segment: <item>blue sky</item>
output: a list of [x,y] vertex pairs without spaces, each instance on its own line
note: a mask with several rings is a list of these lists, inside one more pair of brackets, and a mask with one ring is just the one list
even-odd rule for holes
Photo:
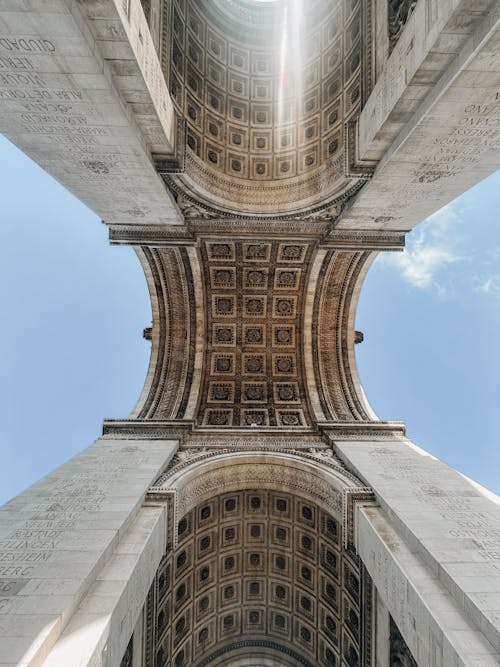
[[[133,249],[108,246],[106,228],[97,217],[7,141],[0,136],[0,196],[2,219],[0,226],[0,298],[3,313],[0,346],[5,351],[0,366],[0,438],[2,455],[0,471],[0,505],[90,444],[100,433],[103,418],[128,416],[143,387],[151,345],[142,339],[142,329],[150,324],[151,314],[145,279]],[[500,388],[500,357],[497,341],[500,324],[500,232],[497,217],[500,176],[496,174],[422,224],[409,237],[405,254],[381,254],[369,272],[361,295],[356,326],[365,333],[365,342],[356,348],[360,376],[368,399],[381,419],[405,419],[409,435],[418,445],[500,494],[500,437],[497,423]]]

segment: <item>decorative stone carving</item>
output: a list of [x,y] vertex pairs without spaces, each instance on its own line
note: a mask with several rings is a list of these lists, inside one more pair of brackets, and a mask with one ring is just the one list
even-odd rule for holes
[[390,53],[398,41],[405,26],[417,3],[417,0],[388,0],[388,27],[389,45]]

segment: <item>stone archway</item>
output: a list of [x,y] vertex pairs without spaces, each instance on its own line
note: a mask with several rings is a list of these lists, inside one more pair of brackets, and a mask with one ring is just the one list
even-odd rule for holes
[[356,478],[345,471],[333,458],[294,452],[226,452],[199,455],[179,463],[160,477],[148,496],[148,503],[169,500],[172,523],[171,545],[161,563],[147,601],[147,665],[213,667],[225,665],[331,666],[344,664],[353,667],[370,664],[372,616],[372,589],[369,577],[346,535],[350,530],[349,499],[360,494],[367,498],[369,490],[359,488]]

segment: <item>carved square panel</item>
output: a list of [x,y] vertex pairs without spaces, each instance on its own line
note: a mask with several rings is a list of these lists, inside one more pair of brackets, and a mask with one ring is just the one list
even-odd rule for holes
[[[181,580],[177,580],[177,584],[174,589],[174,613],[176,613],[186,604],[191,601],[191,575],[190,573]],[[169,605],[164,605],[167,607]]]
[[298,615],[313,623],[316,618],[315,611],[316,605],[314,597],[308,592],[297,587],[295,590],[295,610]]
[[291,599],[291,587],[283,581],[279,580],[278,581],[274,580],[269,582],[269,598],[272,603],[276,605],[281,606],[288,609],[290,607]]
[[248,103],[241,99],[230,97],[228,99],[229,110],[229,114],[230,118],[233,122],[241,123],[247,125],[248,121],[249,109]]
[[225,144],[225,134],[224,125],[221,120],[212,115],[207,114],[205,120],[206,129],[206,133],[213,140],[221,144]]
[[273,523],[271,527],[270,535],[272,544],[278,547],[289,548],[291,543],[291,535],[290,528],[281,524]]
[[251,121],[252,125],[259,127],[264,127],[272,125],[272,104],[255,104],[251,103]]
[[219,61],[225,64],[227,60],[227,56],[226,45],[225,41],[222,39],[215,33],[209,29],[207,29],[207,39],[208,49],[211,54]]
[[242,583],[240,578],[230,581],[226,581],[219,589],[219,608],[226,608],[236,604],[239,606],[241,605],[241,587]]
[[205,160],[213,166],[216,166],[220,168],[224,168],[224,150],[219,146],[213,143],[207,141],[205,145]]
[[208,257],[210,261],[235,261],[235,246],[233,242],[207,242],[207,251]]
[[244,619],[244,632],[250,633],[253,632],[264,632],[266,623],[266,611],[264,607],[260,609],[255,609],[245,610]]
[[227,426],[231,426],[233,422],[233,409],[206,409],[203,422],[206,425],[222,427]]
[[329,577],[321,574],[319,583],[320,597],[321,599],[328,607],[334,614],[338,615],[340,607],[339,592],[339,587],[333,583]]
[[265,327],[261,325],[257,325],[243,324],[243,345],[250,346],[265,346]]
[[195,575],[195,583],[200,589],[204,587],[209,587],[214,581],[216,577],[216,561],[210,561],[200,565],[196,570]]
[[291,559],[288,555],[284,555],[282,551],[271,552],[270,557],[270,571],[274,574],[279,575],[285,577],[289,579],[291,575]]
[[340,665],[340,656],[333,643],[328,640],[323,639],[320,634],[318,641],[318,648],[319,654],[320,664],[325,667],[330,667],[333,665]]
[[216,606],[215,590],[207,590],[196,599],[194,607],[194,614],[196,623],[204,619],[208,616],[214,613]]
[[298,289],[300,281],[301,269],[287,268],[280,268],[276,270],[275,275],[274,288],[278,290],[293,290]]
[[243,288],[252,290],[257,289],[266,289],[268,282],[268,268],[261,268],[253,267],[251,268],[243,268]]
[[254,577],[245,583],[245,602],[261,602],[265,601],[266,597],[266,583],[265,579],[261,579],[257,577]]
[[213,531],[207,531],[198,537],[197,544],[197,557],[204,557],[214,552],[217,547],[217,532]]
[[234,576],[241,570],[241,566],[240,561],[241,556],[240,551],[232,551],[225,554],[219,558],[219,577],[224,578]]
[[[187,113],[188,121],[202,131],[203,129],[203,118],[204,118],[202,106],[197,102],[193,96],[189,95],[188,94],[186,103],[187,107]],[[193,76],[193,85],[195,85],[196,80]]]
[[237,125],[233,125],[229,124],[227,132],[227,142],[235,151],[240,150],[246,153],[248,149],[248,135],[247,128]]
[[269,262],[271,253],[271,243],[253,242],[247,242],[243,244],[243,260],[246,262]]
[[230,375],[234,374],[235,370],[235,365],[234,367],[235,360],[234,353],[227,353],[223,354],[219,353],[212,353],[211,362],[211,370],[212,374],[219,375],[219,374]]
[[274,131],[274,144],[276,152],[285,152],[295,148],[296,142],[296,125],[292,124],[285,126],[281,123],[279,128]]
[[242,403],[262,403],[267,401],[267,383],[263,382],[242,382],[241,391],[241,397]]
[[236,609],[232,611],[222,615],[219,619],[219,639],[232,635],[238,635],[241,631],[240,619],[241,615],[241,609]]
[[251,169],[250,173],[252,178],[256,178],[256,179],[269,177],[271,170],[271,159],[266,157],[251,157]]
[[328,639],[328,643],[338,647],[340,640],[340,625],[339,620],[335,614],[332,614],[330,610],[320,605],[320,612],[319,623],[321,631],[325,634]]
[[356,642],[359,645],[361,637],[360,636],[360,618],[359,613],[356,608],[347,596],[343,596],[342,603],[342,617],[343,625],[349,632],[351,636]]
[[229,346],[234,347],[236,344],[236,324],[213,324],[213,346]]
[[288,178],[296,175],[296,153],[294,152],[274,158],[274,176],[277,178]]
[[314,529],[316,525],[316,513],[314,508],[310,504],[306,502],[298,501],[297,506],[296,520]]
[[295,641],[302,645],[306,647],[309,651],[314,652],[315,648],[316,632],[313,627],[301,619],[300,621],[296,620],[294,624],[294,629],[293,629]]
[[272,324],[272,345],[275,347],[295,347],[295,325],[286,324],[278,325]]
[[302,102],[301,114],[303,117],[305,119],[318,113],[320,106],[320,101],[319,88],[317,88],[304,95],[304,98]]
[[267,494],[256,491],[250,491],[245,493],[245,502],[246,512],[255,515],[266,515],[267,511]]
[[280,519],[290,519],[292,510],[291,504],[288,498],[284,497],[280,494],[271,494],[271,504],[270,511],[272,515]]
[[251,409],[242,409],[241,414],[241,426],[254,426],[258,427],[265,426],[269,425],[269,418],[268,413],[266,409],[259,410]]
[[187,571],[191,565],[192,561],[192,545],[188,544],[186,548],[179,552],[177,559],[175,563],[175,579],[181,575]]
[[228,166],[229,172],[233,175],[238,177],[242,177],[246,178],[248,175],[248,161],[244,155],[232,152],[228,152],[227,156]]
[[234,95],[240,97],[247,99],[249,95],[249,78],[243,75],[231,72],[229,74],[229,92]]
[[266,542],[267,536],[267,525],[263,523],[253,521],[246,524],[245,529],[245,539],[247,544],[262,544]]
[[267,153],[271,151],[272,147],[272,134],[271,130],[260,129],[258,130],[251,130],[251,138],[250,147],[251,151],[258,153]]
[[280,243],[278,250],[278,262],[296,263],[300,263],[304,261],[307,248],[307,244],[295,243]]
[[260,53],[258,52],[251,52],[252,60],[252,73],[259,75],[267,75],[273,73],[274,53],[264,52]]
[[244,375],[260,375],[265,374],[266,370],[266,358],[264,354],[254,353],[245,353],[242,357],[242,367]]
[[237,494],[230,494],[222,496],[221,501],[221,509],[222,515],[224,519],[233,519],[238,516],[240,516],[242,508],[241,509],[240,496]]
[[247,570],[253,573],[261,573],[265,572],[266,568],[266,552],[262,550],[257,550],[253,548],[249,547],[244,551],[245,562],[245,566]]
[[276,382],[273,386],[273,391],[274,399],[275,403],[300,403],[299,387],[297,382]]
[[210,402],[223,402],[225,403],[234,401],[234,382],[230,382],[210,381],[209,386],[207,401]]
[[297,581],[301,583],[301,585],[313,591],[315,590],[316,586],[316,568],[311,567],[311,564],[301,559],[297,556],[295,560],[295,574]]
[[300,410],[276,410],[276,414],[278,425],[286,427],[294,427],[303,426],[305,422],[302,411]]
[[252,99],[259,101],[270,101],[272,98],[273,84],[272,79],[258,78],[252,78]]
[[204,656],[208,648],[216,643],[216,620],[213,618],[208,621],[205,616],[201,625],[194,634],[193,651],[193,656],[195,660]]
[[321,543],[320,546],[320,562],[322,567],[328,574],[331,579],[339,580],[340,572],[340,556],[336,549],[327,544]]
[[230,64],[232,67],[245,72],[249,72],[249,66],[250,56],[249,51],[240,48],[236,48],[230,44]]
[[308,170],[314,167],[318,164],[318,155],[319,157],[318,143],[300,150],[298,156],[298,168],[299,172],[303,172]]
[[206,106],[211,112],[216,113],[223,117],[226,112],[226,100],[225,95],[221,93],[219,89],[214,86],[208,85],[206,87]]
[[207,59],[207,68],[209,80],[214,83],[218,87],[224,89],[226,85],[226,76],[225,69],[218,64],[215,59],[214,59],[209,56]]
[[291,628],[290,619],[288,614],[280,610],[269,610],[270,622],[270,629],[273,634],[277,634],[285,637],[290,641],[291,633]]
[[232,267],[222,266],[220,267],[210,267],[210,280],[212,289],[216,289],[220,288],[227,289],[231,289],[235,287],[236,281],[236,269]]
[[296,360],[294,354],[278,354],[274,353],[272,356],[273,370],[273,375],[292,375],[296,373]]
[[272,312],[274,317],[283,318],[295,318],[297,315],[297,296],[273,296],[273,308]]
[[337,546],[339,545],[340,535],[340,527],[338,521],[324,512],[321,512],[320,524],[322,533],[327,540]]
[[319,136],[320,126],[320,120],[318,116],[315,116],[302,125],[301,126],[299,132],[299,142],[301,145],[306,144],[313,141],[317,141]]
[[236,301],[234,296],[230,294],[217,294],[212,296],[212,315],[214,318],[229,317],[235,317],[236,313],[235,309],[236,305]]
[[260,318],[266,317],[267,297],[263,295],[253,295],[249,296],[243,296],[243,314],[245,317]]
[[297,552],[304,558],[308,558],[312,560],[316,560],[316,538],[311,534],[304,531],[297,531],[295,537],[295,544]]
[[221,549],[233,548],[239,543],[240,539],[240,528],[239,524],[230,523],[222,528],[220,534],[221,545]]

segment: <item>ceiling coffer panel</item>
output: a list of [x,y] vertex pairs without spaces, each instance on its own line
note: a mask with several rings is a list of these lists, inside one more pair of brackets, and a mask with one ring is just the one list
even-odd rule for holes
[[229,1],[174,0],[164,24],[164,58],[163,67],[178,114],[186,121],[186,146],[182,173],[163,175],[166,181],[178,195],[191,197],[215,213],[264,215],[293,214],[343,201],[359,187],[359,175],[351,175],[349,153],[355,132],[353,128],[371,84],[371,32],[368,0],[313,0],[301,14],[300,4],[279,0],[273,3],[256,3]]

